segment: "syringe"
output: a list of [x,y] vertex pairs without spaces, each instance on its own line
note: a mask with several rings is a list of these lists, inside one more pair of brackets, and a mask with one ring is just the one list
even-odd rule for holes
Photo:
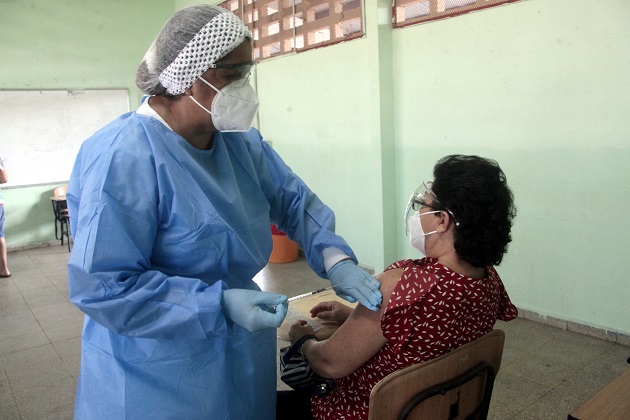
[[337,286],[332,286],[320,289],[306,293],[295,296],[288,299],[287,302],[290,302],[306,297],[323,292],[327,290],[333,289],[333,288]]
[[[336,287],[342,286],[342,284],[339,285],[331,286],[306,293],[298,295],[292,297],[287,299],[287,303],[316,294],[332,289]],[[269,306],[272,310],[272,312],[275,312],[277,305],[269,305]]]

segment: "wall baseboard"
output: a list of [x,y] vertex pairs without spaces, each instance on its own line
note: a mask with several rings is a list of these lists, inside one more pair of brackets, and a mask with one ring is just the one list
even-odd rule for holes
[[64,245],[60,245],[60,240],[50,240],[52,241],[47,241],[31,243],[27,244],[10,246],[7,246],[7,252],[18,251],[39,248],[53,246],[63,246],[67,248],[67,246],[64,241]]
[[590,326],[587,325],[548,316],[544,316],[532,311],[518,308],[519,317],[536,322],[548,325],[562,329],[594,337],[627,346],[630,346],[630,335],[618,332]]

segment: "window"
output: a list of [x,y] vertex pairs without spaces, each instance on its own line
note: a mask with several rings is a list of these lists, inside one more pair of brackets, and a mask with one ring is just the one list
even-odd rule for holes
[[363,20],[362,0],[228,0],[218,5],[235,13],[246,24],[253,36],[254,59],[258,61],[284,54],[303,51],[361,37],[364,35]]
[[413,24],[446,18],[466,13],[472,11],[514,2],[520,0],[394,0],[393,13],[393,27],[401,27]]

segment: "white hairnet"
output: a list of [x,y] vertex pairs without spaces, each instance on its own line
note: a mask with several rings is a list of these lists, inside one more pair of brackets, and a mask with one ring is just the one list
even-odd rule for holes
[[243,42],[246,38],[251,39],[251,35],[243,22],[231,12],[218,6],[206,5],[195,5],[183,9],[175,13],[167,22],[154,40],[139,66],[136,77],[136,84],[140,90],[149,95],[167,94],[178,95],[184,92],[215,62],[226,55]]

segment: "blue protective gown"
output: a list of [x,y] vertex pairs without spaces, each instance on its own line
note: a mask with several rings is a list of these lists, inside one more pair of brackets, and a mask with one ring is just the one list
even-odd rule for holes
[[310,266],[322,277],[326,275],[320,251],[327,247],[336,247],[354,258],[352,251],[341,237],[334,234],[334,215],[263,140],[255,128],[247,133],[215,133],[212,150],[200,151],[154,118],[129,112],[100,130],[82,145],[72,173],[67,194],[74,245],[69,264],[69,289],[71,301],[86,314],[83,328],[81,366],[74,416],[78,419],[275,419],[276,368],[276,330],[252,333],[226,319],[220,303],[222,290],[229,288],[260,289],[251,279],[267,264],[272,248],[270,223],[274,223],[302,246]]

